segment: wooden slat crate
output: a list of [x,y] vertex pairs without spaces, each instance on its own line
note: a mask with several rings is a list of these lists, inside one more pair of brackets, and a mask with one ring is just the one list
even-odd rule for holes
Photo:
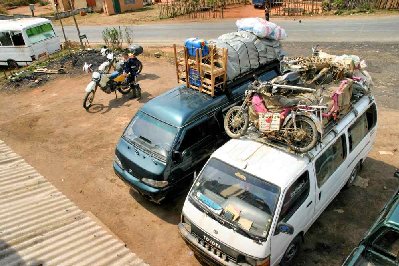
[[175,62],[176,66],[177,79],[179,83],[186,83],[187,88],[191,88],[210,95],[215,96],[216,91],[224,91],[227,80],[227,49],[223,48],[218,48],[213,45],[209,45],[209,54],[206,56],[202,56],[202,50],[197,48],[195,58],[188,56],[188,52],[186,46],[181,50],[177,50],[176,45],[174,45]]

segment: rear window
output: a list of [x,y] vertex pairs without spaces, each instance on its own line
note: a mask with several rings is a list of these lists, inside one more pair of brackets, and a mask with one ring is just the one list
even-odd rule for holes
[[33,43],[33,44],[44,40],[55,37],[56,35],[51,24],[50,23],[46,23],[46,24],[41,25],[26,29],[26,33],[31,43]]

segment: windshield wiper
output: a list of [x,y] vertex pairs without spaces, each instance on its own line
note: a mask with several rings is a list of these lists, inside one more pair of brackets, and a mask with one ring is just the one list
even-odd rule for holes
[[238,232],[238,231],[242,234],[248,237],[249,238],[254,240],[260,243],[265,240],[263,237],[255,235],[256,234],[251,233],[243,228],[237,224],[231,223],[233,222],[226,221],[231,227],[234,231]]

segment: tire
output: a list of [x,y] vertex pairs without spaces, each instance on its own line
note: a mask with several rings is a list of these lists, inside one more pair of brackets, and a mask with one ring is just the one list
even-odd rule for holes
[[239,106],[235,106],[231,108],[230,108],[226,115],[224,119],[224,128],[227,134],[230,138],[238,138],[245,134],[248,128],[249,120],[248,114],[247,112],[243,112],[242,108]]
[[83,102],[83,106],[87,111],[90,108],[94,99],[95,94],[95,90],[93,90],[91,91],[86,93],[86,95]]
[[294,259],[297,255],[299,252],[302,241],[301,237],[300,236],[296,236],[289,245],[286,250],[280,262],[280,265],[283,266],[287,266],[292,265]]
[[17,69],[19,68],[18,64],[15,60],[9,59],[11,60],[7,60],[7,64],[9,69]]
[[352,187],[356,179],[361,168],[361,162],[359,162],[354,168],[352,171],[350,176],[345,185],[345,188],[349,188]]
[[298,115],[295,120],[296,124],[296,130],[294,130],[294,123],[292,118],[288,123],[285,128],[288,132],[287,133],[287,142],[289,147],[293,150],[297,152],[302,153],[306,152],[312,149],[316,145],[318,138],[318,132],[315,123],[308,117],[302,115]]
[[118,87],[117,89],[120,93],[124,95],[129,93],[129,91],[130,93],[132,89],[131,85],[128,85],[124,87]]

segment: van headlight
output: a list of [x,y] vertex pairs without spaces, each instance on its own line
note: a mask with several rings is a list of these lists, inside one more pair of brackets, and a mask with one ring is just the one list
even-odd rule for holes
[[114,161],[119,167],[123,169],[122,163],[121,162],[117,155],[114,156]]
[[246,256],[246,260],[250,265],[257,266],[270,266],[270,256],[266,257],[268,258],[262,259],[255,259],[247,257]]
[[145,178],[144,177],[141,181],[153,187],[160,188],[166,187],[168,185],[168,181],[161,181]]

